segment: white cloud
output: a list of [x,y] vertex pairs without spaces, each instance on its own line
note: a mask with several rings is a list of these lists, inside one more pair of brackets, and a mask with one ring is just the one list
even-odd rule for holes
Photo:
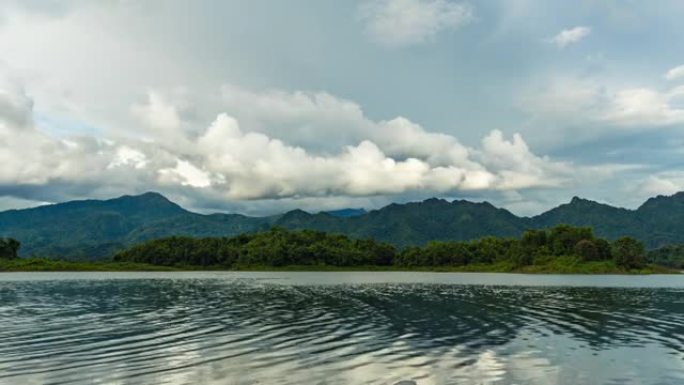
[[[301,196],[349,195],[356,196],[388,194],[397,194],[412,190],[424,190],[436,192],[481,189],[507,189],[512,183],[504,165],[495,165],[496,172],[492,172],[481,164],[468,158],[468,150],[451,137],[445,137],[458,146],[458,151],[465,151],[466,155],[456,162],[438,165],[425,156],[420,145],[416,148],[414,154],[424,154],[418,157],[408,157],[401,160],[388,156],[379,145],[370,140],[363,140],[357,145],[344,147],[338,154],[324,156],[311,154],[301,147],[294,147],[260,133],[243,132],[234,118],[222,113],[197,141],[195,146],[205,158],[204,166],[213,174],[221,175],[224,180],[216,183],[216,188],[224,191],[227,196],[233,199],[256,199]],[[516,137],[514,146],[521,156],[507,160],[514,162],[540,159],[529,153],[521,138]],[[524,188],[548,184],[550,175],[546,175],[543,181],[535,180],[535,175],[515,187]],[[488,147],[477,153],[479,157],[486,160],[499,155],[494,149]],[[428,133],[416,126],[417,130],[414,134],[418,141],[428,139],[434,134]],[[499,132],[494,140],[503,145],[507,143]],[[392,131],[384,131],[388,135],[384,140],[392,145]],[[408,152],[412,149],[401,143],[395,147]],[[445,154],[447,159],[451,149],[443,148]],[[432,149],[439,156],[440,147]],[[519,169],[526,169],[527,165],[518,165]]]
[[389,46],[405,46],[423,43],[432,39],[442,30],[454,30],[470,22],[473,18],[473,8],[468,4],[455,2],[448,0],[370,0],[363,3],[359,10],[362,19],[366,25],[366,31],[372,39],[381,44]]
[[[571,172],[569,166],[533,155],[519,134],[508,141],[500,131],[494,131],[483,140],[481,148],[463,146],[454,136],[429,132],[404,117],[376,123],[364,116],[360,106],[325,93],[270,91],[263,93],[241,90],[247,101],[259,101],[249,115],[261,132],[242,127],[239,120],[225,113],[220,114],[210,126],[197,134],[185,128],[176,107],[161,95],[152,92],[146,104],[134,108],[150,129],[144,139],[134,137],[100,138],[86,136],[64,139],[54,138],[40,132],[33,122],[31,101],[20,88],[0,87],[0,161],[4,166],[0,174],[0,186],[68,184],[73,188],[95,186],[116,191],[146,189],[197,191],[230,200],[300,199],[310,197],[357,197],[401,194],[410,192],[445,193],[459,191],[507,190],[559,186]],[[313,151],[272,136],[269,132],[276,132],[293,141],[312,134],[324,142],[332,129],[350,124],[350,143],[339,141],[335,151]],[[280,122],[318,129],[287,135],[275,128]]]
[[367,134],[392,156],[407,157],[416,157],[426,159],[432,166],[445,166],[459,164],[472,166],[476,164],[469,159],[469,150],[454,137],[448,134],[428,132],[418,125],[403,117],[399,117],[388,121],[383,121],[376,125]]
[[184,160],[178,160],[176,166],[172,168],[167,168],[159,170],[160,178],[160,183],[175,184],[179,184],[183,186],[188,186],[200,188],[209,187],[212,183],[210,175],[189,162]]
[[48,137],[33,128],[33,119],[32,114],[33,102],[25,93],[22,87],[9,78],[0,79],[0,162],[3,166],[0,170],[0,184],[18,182],[28,184],[37,184],[46,183],[49,179],[45,172],[49,169],[51,174],[57,175],[68,170],[69,157],[62,155],[71,150],[71,146]]
[[[33,101],[16,82],[8,81],[6,77],[0,76],[0,162],[3,166],[0,170],[0,187],[20,191],[24,189],[34,190],[41,187],[52,193],[43,195],[56,197],[60,195],[52,186],[62,185],[77,197],[82,197],[85,192],[101,189],[109,191],[124,192],[136,191],[147,184],[154,186],[150,178],[156,176],[155,168],[169,167],[175,158],[164,150],[152,144],[137,140],[123,139],[113,140],[106,138],[87,136],[78,136],[66,138],[57,138],[44,133],[33,118]],[[22,198],[17,191],[17,197]]]
[[146,102],[132,107],[132,113],[150,128],[160,131],[160,133],[173,133],[178,131],[181,125],[181,121],[177,109],[166,101],[159,93],[152,91],[148,91],[148,97]]
[[552,134],[562,140],[570,140],[584,137],[605,135],[621,131],[649,130],[661,127],[684,123],[684,109],[681,102],[684,97],[684,85],[663,90],[643,87],[617,87],[605,84],[596,78],[579,78],[568,76],[557,76],[544,80],[542,85],[532,87],[522,92],[519,101],[519,106],[534,119],[548,125],[564,125],[573,131],[573,135],[569,138],[565,135]]
[[637,194],[644,197],[652,197],[658,195],[671,195],[684,190],[684,172],[678,171],[667,171],[665,172],[660,172],[653,175],[649,176],[637,186]]
[[646,88],[637,88],[620,90],[611,99],[604,117],[608,121],[624,126],[660,126],[680,123],[684,123],[684,109],[678,107],[674,102],[684,94],[684,87],[679,87],[663,92]]
[[575,172],[569,164],[552,161],[545,157],[540,157],[532,153],[525,142],[519,134],[514,134],[512,141],[506,141],[501,131],[495,130],[483,139],[480,159],[483,165],[497,174],[500,179],[499,188],[505,190],[514,190],[524,188],[530,185],[534,185],[538,187],[552,187],[562,185]]
[[664,76],[666,80],[672,81],[684,78],[684,65],[681,65],[668,70]]
[[137,169],[141,169],[145,167],[148,163],[147,158],[141,151],[131,148],[125,145],[123,145],[116,150],[114,158],[111,162],[107,167],[108,169],[130,165]]
[[564,48],[567,46],[578,42],[590,35],[591,31],[591,28],[584,26],[579,26],[572,28],[563,30],[553,37],[548,40],[559,48]]
[[344,145],[355,144],[366,138],[374,124],[365,117],[360,106],[352,101],[338,98],[326,92],[314,92],[302,91],[288,92],[276,89],[271,89],[258,92],[234,85],[223,85],[221,89],[221,109],[238,120],[243,126],[250,127],[251,131],[261,132],[275,138],[281,139],[302,147],[315,148],[330,152],[335,151]]

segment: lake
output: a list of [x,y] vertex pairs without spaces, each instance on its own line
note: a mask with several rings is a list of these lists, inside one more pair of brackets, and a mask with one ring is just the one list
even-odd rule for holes
[[568,276],[460,273],[350,272],[176,272],[166,273],[0,273],[0,384],[392,384],[410,380],[418,384],[684,384],[684,276]]

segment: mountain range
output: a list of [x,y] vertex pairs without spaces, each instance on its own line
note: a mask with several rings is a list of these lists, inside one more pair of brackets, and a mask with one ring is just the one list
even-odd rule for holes
[[78,259],[101,259],[126,246],[146,240],[174,235],[203,236],[229,236],[266,229],[276,226],[292,229],[311,229],[385,241],[400,247],[424,244],[432,240],[466,240],[489,236],[518,236],[528,228],[547,228],[561,223],[592,227],[597,235],[611,239],[626,235],[640,239],[649,249],[670,244],[684,243],[684,192],[651,198],[634,211],[575,197],[569,202],[533,217],[521,217],[487,202],[476,203],[464,200],[449,201],[433,198],[420,202],[392,204],[377,210],[349,209],[313,214],[300,210],[264,217],[252,217],[236,214],[200,214],[188,211],[158,193],[150,192],[141,195],[120,197],[108,200],[84,200],[41,206],[33,208],[0,212],[0,236],[16,238],[22,243],[20,255],[58,257]]

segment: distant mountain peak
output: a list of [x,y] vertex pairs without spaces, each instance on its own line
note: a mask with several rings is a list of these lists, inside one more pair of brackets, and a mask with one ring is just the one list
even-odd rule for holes
[[571,204],[575,204],[589,201],[578,196],[573,196],[570,202]]
[[460,200],[455,200],[451,202],[451,205],[455,205],[456,206],[460,205],[467,206],[480,207],[487,208],[491,208],[499,210],[501,208],[498,208],[489,202],[488,201],[476,202],[471,201],[463,199],[458,199]]
[[138,195],[124,195],[120,197],[103,201],[91,201],[94,202],[101,202],[99,203],[106,206],[117,207],[123,209],[135,209],[145,211],[153,210],[157,211],[161,210],[175,212],[185,212],[184,209],[161,194],[156,192],[146,192]]
[[648,210],[647,209],[665,205],[666,206],[674,204],[675,205],[681,205],[684,201],[684,191],[682,192],[678,192],[674,194],[670,195],[659,195],[655,197],[650,198],[639,207],[638,211]]
[[139,197],[152,198],[158,198],[167,199],[165,196],[158,192],[152,191],[148,191],[138,195]]
[[498,208],[488,201],[482,201],[477,204],[483,207],[486,207],[495,209],[499,209],[504,210],[500,208]]
[[586,207],[596,205],[601,205],[598,202],[591,200],[579,197],[580,196],[573,196],[570,201],[566,204],[560,206],[581,207]]
[[606,207],[617,208],[604,203],[576,196],[574,196],[567,204],[559,206],[560,207],[568,206],[573,207],[584,207],[584,208],[601,206]]
[[301,209],[295,209],[287,212],[282,215],[281,219],[288,219],[303,218],[307,218],[313,215]]
[[433,197],[425,200],[421,203],[428,204],[447,204],[449,203],[445,200],[440,198]]
[[682,192],[678,192],[671,195],[658,195],[649,199],[648,200],[648,201],[653,200],[684,200],[684,191]]
[[148,191],[137,195],[124,195],[117,198],[109,199],[110,201],[119,200],[136,200],[157,201],[168,202],[173,203],[166,197],[160,193],[152,191]]

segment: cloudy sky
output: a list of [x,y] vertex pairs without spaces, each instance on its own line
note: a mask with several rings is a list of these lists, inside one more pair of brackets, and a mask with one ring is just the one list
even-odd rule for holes
[[96,1],[4,0],[0,12],[0,210],[73,199],[102,198],[157,190],[192,210],[268,214],[298,207],[311,211],[350,207],[372,208],[434,196],[490,201],[519,214],[532,215],[577,196],[632,208],[650,196],[684,191],[684,2],[675,0],[653,3],[628,0],[579,1],[337,0],[160,1],[110,0]]

